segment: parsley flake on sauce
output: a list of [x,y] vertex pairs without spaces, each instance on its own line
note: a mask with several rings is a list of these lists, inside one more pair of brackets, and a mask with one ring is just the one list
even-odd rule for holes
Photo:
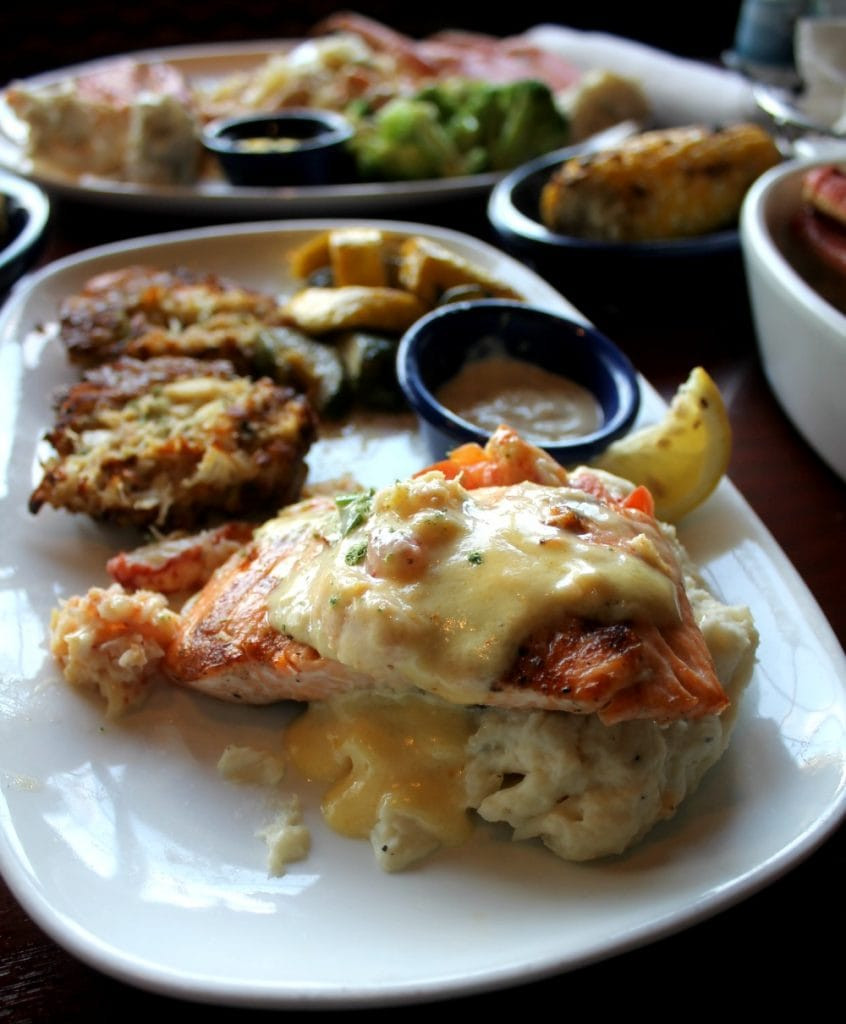
[[339,513],[341,528],[341,536],[346,536],[353,530],[362,524],[369,517],[371,510],[371,503],[374,492],[372,488],[366,491],[336,496],[335,503]]
[[345,557],[345,562],[349,565],[357,565],[364,561],[367,550],[367,541],[361,541],[361,542],[351,545],[346,552]]

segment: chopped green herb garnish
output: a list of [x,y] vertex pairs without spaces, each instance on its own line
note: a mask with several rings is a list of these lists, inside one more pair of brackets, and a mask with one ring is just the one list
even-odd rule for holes
[[339,513],[341,522],[341,535],[346,536],[369,518],[374,491],[372,488],[366,491],[336,496],[335,503]]
[[468,554],[468,560],[471,564],[476,565],[480,565],[483,561],[483,554],[479,551],[473,551]]
[[349,565],[357,565],[364,561],[367,550],[367,541],[362,541],[351,546],[347,551],[345,555],[345,562]]

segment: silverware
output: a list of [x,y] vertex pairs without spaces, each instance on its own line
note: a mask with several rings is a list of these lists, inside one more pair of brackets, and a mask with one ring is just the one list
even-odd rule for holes
[[802,92],[766,83],[752,82],[751,87],[752,95],[757,106],[768,119],[776,137],[777,144],[786,158],[805,157],[811,158],[846,156],[846,123],[822,123],[814,118],[802,107]]

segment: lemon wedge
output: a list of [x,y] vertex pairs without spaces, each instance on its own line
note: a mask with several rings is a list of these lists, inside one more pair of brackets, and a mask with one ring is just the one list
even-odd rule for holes
[[655,424],[636,430],[612,443],[592,464],[597,467],[649,488],[654,499],[656,517],[668,522],[677,522],[701,504],[712,493],[727,470],[731,453],[732,437],[730,422],[722,397],[714,381],[702,367],[695,367],[677,390],[662,420]]

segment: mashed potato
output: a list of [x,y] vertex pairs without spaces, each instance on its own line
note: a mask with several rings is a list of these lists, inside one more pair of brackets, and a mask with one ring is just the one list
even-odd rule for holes
[[486,711],[469,743],[465,781],[468,802],[485,820],[510,824],[517,840],[539,837],[558,857],[579,861],[620,853],[637,842],[657,823],[670,817],[725,751],[734,726],[741,695],[749,677],[758,637],[747,608],[725,606],[713,598],[687,568],[687,586],[695,615],[716,665],[717,673],[732,702],[726,713],[663,726],[642,719],[604,727],[597,717],[547,712],[504,712],[494,708]]

